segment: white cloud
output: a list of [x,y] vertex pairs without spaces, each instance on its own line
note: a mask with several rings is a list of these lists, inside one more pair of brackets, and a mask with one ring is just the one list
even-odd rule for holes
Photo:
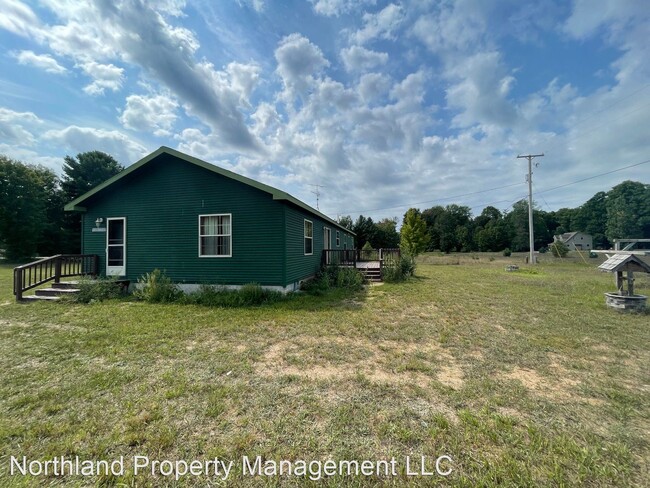
[[386,64],[388,60],[388,54],[383,52],[379,52],[367,49],[360,46],[350,46],[352,47],[342,49],[340,53],[347,71],[351,72],[356,71],[367,71],[377,66]]
[[21,146],[30,146],[34,144],[35,138],[33,133],[36,126],[40,124],[41,120],[32,112],[18,112],[5,108],[0,107],[0,139],[5,143]]
[[349,13],[360,8],[365,4],[375,4],[377,0],[309,0],[313,4],[313,8],[316,13],[326,16],[338,16],[342,14]]
[[385,39],[391,39],[395,37],[397,30],[404,19],[405,15],[402,7],[396,4],[390,4],[376,14],[364,13],[363,17],[364,23],[364,27],[352,34],[352,40],[359,44],[362,44],[376,38]]
[[260,13],[264,11],[265,7],[265,0],[236,0],[237,2],[240,6],[245,5],[249,5],[258,13]]
[[361,76],[359,83],[358,91],[363,100],[368,103],[378,100],[388,93],[391,86],[391,80],[389,76],[379,73],[368,73]]
[[38,41],[40,38],[40,21],[31,8],[18,0],[4,0],[2,6],[2,13],[0,16],[0,28],[7,30],[15,34],[25,37],[35,37]]
[[92,83],[83,88],[83,91],[91,95],[102,95],[106,89],[114,91],[119,90],[122,86],[124,79],[123,75],[124,69],[111,64],[102,64],[92,61],[81,65],[82,69],[86,74],[94,79]]
[[30,50],[23,50],[16,54],[15,56],[19,63],[23,65],[31,65],[52,74],[61,74],[67,72],[66,68],[62,66],[53,58],[47,54],[38,55]]
[[453,109],[459,109],[460,113],[453,117],[453,125],[460,127],[469,127],[476,124],[487,124],[512,125],[516,118],[516,109],[508,99],[509,92],[515,80],[507,71],[503,64],[501,56],[498,52],[487,52],[476,54],[463,60],[463,62],[448,69],[445,76],[455,81],[446,91],[446,95],[449,107]]
[[233,91],[239,95],[239,101],[242,106],[249,107],[249,99],[260,80],[260,76],[261,68],[255,64],[247,64],[232,62],[226,66],[225,74],[226,72],[228,80],[227,83]]
[[632,0],[601,0],[595,9],[593,2],[588,0],[575,0],[574,2],[571,16],[567,19],[564,25],[565,32],[579,39],[584,39],[594,34],[598,28],[606,24],[613,25],[615,32],[622,28],[630,21],[641,20],[648,17],[647,5],[645,5],[645,15],[643,15],[643,2]]
[[102,151],[113,156],[122,164],[127,165],[141,158],[148,152],[148,148],[133,140],[126,135],[116,130],[106,130],[88,127],[81,127],[72,125],[62,129],[49,130],[43,136],[44,140],[54,142],[64,147],[66,151],[72,154],[96,150]]
[[144,132],[150,132],[157,136],[170,136],[172,127],[177,118],[176,111],[178,107],[178,103],[169,96],[161,95],[148,96],[138,95],[131,95],[126,98],[126,106],[119,118],[120,121],[124,127],[133,130]]
[[308,88],[313,85],[314,79],[313,75],[318,73],[330,64],[325,58],[321,50],[307,39],[299,34],[295,33],[285,37],[281,40],[278,47],[275,51],[275,57],[278,63],[277,72],[281,77],[287,90],[291,93],[295,91],[299,94],[304,96]]

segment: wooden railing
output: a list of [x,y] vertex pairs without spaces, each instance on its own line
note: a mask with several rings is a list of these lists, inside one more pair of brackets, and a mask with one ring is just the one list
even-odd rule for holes
[[339,250],[327,249],[322,251],[321,265],[355,266],[359,262],[379,261],[380,267],[388,266],[392,266],[398,263],[400,256],[400,248],[382,248],[374,250],[353,249],[349,250]]
[[59,283],[61,278],[89,275],[96,276],[99,270],[99,256],[92,254],[61,254],[46,258],[14,268],[14,274],[13,291],[17,301],[22,300],[24,292],[43,284],[52,281]]

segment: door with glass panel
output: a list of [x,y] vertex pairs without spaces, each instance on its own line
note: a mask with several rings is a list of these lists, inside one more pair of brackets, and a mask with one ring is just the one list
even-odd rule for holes
[[126,276],[126,218],[120,217],[118,218],[107,218],[107,225],[106,270],[106,276]]

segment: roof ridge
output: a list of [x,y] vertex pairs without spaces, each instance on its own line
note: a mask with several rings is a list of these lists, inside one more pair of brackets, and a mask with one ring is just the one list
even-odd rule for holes
[[351,230],[344,227],[334,220],[288,193],[266,184],[187,154],[167,146],[160,146],[157,150],[145,156],[112,177],[73,200],[64,206],[64,211],[83,211],[87,210],[81,204],[86,200],[131,173],[152,161],[162,154],[167,154],[221,175],[248,185],[272,195],[274,200],[285,200],[299,207],[341,229],[355,235]]

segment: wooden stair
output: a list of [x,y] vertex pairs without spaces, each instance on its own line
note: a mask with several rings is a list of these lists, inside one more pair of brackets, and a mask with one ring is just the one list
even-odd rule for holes
[[378,268],[372,268],[369,267],[365,268],[357,268],[365,277],[367,281],[372,282],[381,282],[382,280],[381,273],[381,269],[377,267]]
[[23,300],[28,301],[36,301],[40,300],[53,301],[59,300],[61,296],[66,296],[77,293],[81,291],[75,286],[79,283],[75,281],[67,281],[65,282],[55,283],[49,288],[36,289],[34,295],[23,296]]

